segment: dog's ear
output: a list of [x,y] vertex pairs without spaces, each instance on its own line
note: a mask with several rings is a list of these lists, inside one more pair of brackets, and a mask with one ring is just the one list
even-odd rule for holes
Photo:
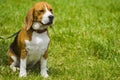
[[25,18],[25,23],[24,21],[25,25],[26,26],[24,26],[26,30],[29,30],[31,28],[33,20],[33,8],[28,11],[30,12],[28,12],[26,17]]

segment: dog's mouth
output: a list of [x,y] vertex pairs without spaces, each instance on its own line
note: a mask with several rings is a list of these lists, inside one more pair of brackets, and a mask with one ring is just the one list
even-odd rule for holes
[[50,16],[49,15],[47,19],[43,19],[40,23],[44,26],[48,26],[53,24],[54,17],[55,16],[51,15]]
[[41,22],[33,22],[32,28],[35,30],[42,30],[46,29],[50,26],[51,26],[53,22],[50,22],[46,24],[44,24]]
[[49,21],[49,22],[45,24],[41,22],[39,22],[43,25],[41,26],[48,26],[53,24],[53,21]]
[[43,30],[48,28],[48,26],[52,26],[54,17],[52,16],[50,16],[48,20],[44,21],[45,20],[39,21],[34,21],[32,27],[34,30]]

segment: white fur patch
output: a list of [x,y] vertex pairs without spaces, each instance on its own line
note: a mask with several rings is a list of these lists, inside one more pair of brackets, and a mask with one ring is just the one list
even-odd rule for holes
[[20,70],[19,77],[26,77],[27,76],[26,67],[26,60],[28,59],[24,58],[26,59],[20,59]]
[[32,26],[33,29],[36,30],[43,30],[47,28],[49,26],[42,26],[42,24],[38,22],[34,22]]
[[32,40],[30,41],[26,40],[25,42],[26,44],[26,48],[28,53],[27,58],[27,64],[33,63],[31,64],[33,65],[38,61],[39,61],[41,57],[45,52],[46,51],[50,40],[47,34],[47,32],[41,33],[41,34],[34,32],[33,32],[32,36]]
[[16,66],[18,62],[16,57],[15,56],[11,56],[11,57],[13,61],[10,66],[10,67],[15,73],[15,71],[20,69],[17,67]]
[[45,60],[42,56],[41,61],[41,72],[40,72],[42,76],[43,77],[47,78],[48,77],[46,64],[47,64],[46,58]]
[[35,30],[39,30],[41,28],[41,24],[38,22],[34,22],[32,26],[33,29]]

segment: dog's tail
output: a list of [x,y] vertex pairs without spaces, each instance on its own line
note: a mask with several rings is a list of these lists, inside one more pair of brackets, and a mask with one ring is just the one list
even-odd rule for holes
[[20,31],[19,29],[19,31],[13,34],[6,38],[5,38],[1,36],[0,35],[0,39],[9,39],[17,35]]

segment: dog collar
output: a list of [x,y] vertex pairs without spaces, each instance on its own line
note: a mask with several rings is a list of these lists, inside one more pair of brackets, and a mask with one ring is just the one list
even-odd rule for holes
[[38,33],[42,33],[47,31],[47,29],[39,30],[34,30],[34,29],[32,30]]

